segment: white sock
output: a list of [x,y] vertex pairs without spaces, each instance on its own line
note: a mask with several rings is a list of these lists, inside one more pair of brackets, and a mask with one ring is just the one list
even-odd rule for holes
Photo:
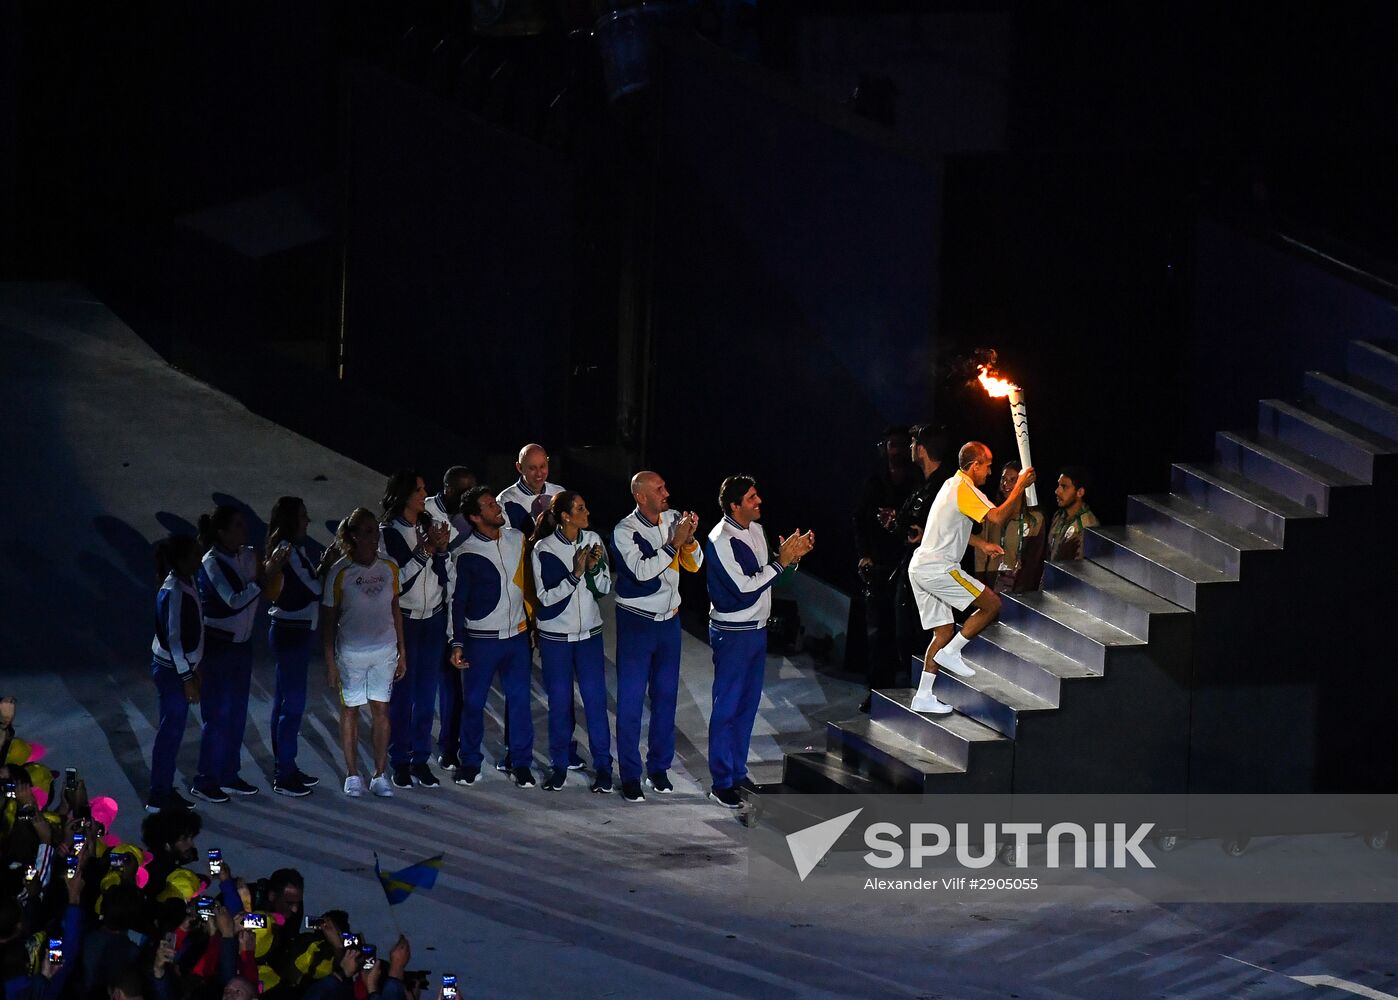
[[928,670],[923,670],[916,695],[920,696],[927,695],[932,693],[933,685],[936,679],[936,674]]
[[959,654],[960,650],[966,645],[968,641],[964,635],[958,631],[950,642],[945,647],[950,654]]

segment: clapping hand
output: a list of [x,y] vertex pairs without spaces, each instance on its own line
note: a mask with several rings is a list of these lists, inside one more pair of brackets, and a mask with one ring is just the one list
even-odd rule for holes
[[812,550],[814,546],[814,530],[802,534],[798,528],[786,537],[779,537],[778,562],[784,567],[798,561]]

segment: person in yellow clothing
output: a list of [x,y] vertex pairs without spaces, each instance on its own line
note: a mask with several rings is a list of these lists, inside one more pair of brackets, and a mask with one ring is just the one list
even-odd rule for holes
[[[925,655],[923,672],[911,707],[916,711],[945,715],[953,710],[934,695],[933,686],[938,668],[944,668],[959,676],[972,676],[975,671],[962,660],[961,649],[998,615],[1001,605],[997,595],[959,567],[968,544],[991,556],[1003,555],[1003,548],[971,535],[973,526],[984,521],[1001,526],[1011,518],[1025,489],[1036,480],[1033,468],[1022,470],[1002,505],[996,507],[981,490],[992,467],[993,455],[987,445],[972,440],[958,450],[958,471],[944,483],[930,506],[921,541],[909,564],[909,580],[923,626],[934,631]],[[975,609],[957,633],[952,611],[963,611],[974,605]]]

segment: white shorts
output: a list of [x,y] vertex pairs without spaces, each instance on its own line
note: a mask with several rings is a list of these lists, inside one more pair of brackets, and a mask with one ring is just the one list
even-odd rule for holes
[[342,704],[347,707],[359,707],[370,701],[385,703],[390,701],[393,677],[397,667],[398,657],[396,646],[367,651],[348,649],[336,651],[336,663],[340,677],[340,695]]
[[909,580],[923,628],[930,629],[954,623],[953,610],[966,610],[984,589],[982,584],[957,566],[926,564],[909,568]]

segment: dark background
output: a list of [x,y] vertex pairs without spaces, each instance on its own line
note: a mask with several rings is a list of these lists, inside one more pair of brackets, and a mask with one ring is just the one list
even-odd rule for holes
[[847,591],[854,585],[847,515],[885,423],[932,419],[1011,454],[1007,407],[944,377],[952,359],[991,346],[1027,393],[1036,460],[1046,481],[1068,461],[1093,468],[1092,504],[1108,522],[1122,519],[1125,494],[1163,488],[1170,462],[1205,457],[1214,428],[1250,424],[1258,396],[1293,393],[1303,369],[1336,365],[1344,341],[1389,322],[1394,248],[1394,79],[1385,6],[1171,5],[1151,13],[1051,4],[707,2],[612,14],[615,4],[506,2],[501,23],[473,22],[470,4],[249,3],[236,6],[0,1],[0,275],[79,278],[167,357],[265,414],[378,468],[476,463],[498,479],[519,443],[539,438],[556,456],[555,480],[582,487],[604,519],[625,513],[628,472],[651,465],[711,524],[719,479],[739,470],[759,477],[772,530],[814,526],[822,541],[808,569]]

